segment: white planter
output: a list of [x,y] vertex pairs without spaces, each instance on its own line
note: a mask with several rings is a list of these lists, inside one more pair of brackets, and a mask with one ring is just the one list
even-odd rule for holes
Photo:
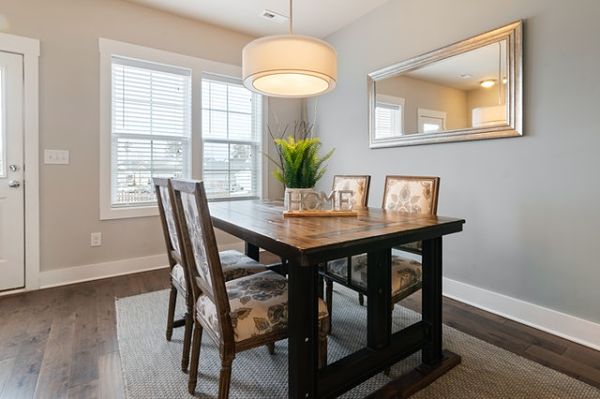
[[[284,208],[291,211],[300,210],[315,209],[318,202],[318,195],[311,195],[307,196],[307,194],[312,193],[317,193],[313,188],[288,188],[286,187],[284,195]],[[301,207],[300,201],[304,201],[303,202]]]

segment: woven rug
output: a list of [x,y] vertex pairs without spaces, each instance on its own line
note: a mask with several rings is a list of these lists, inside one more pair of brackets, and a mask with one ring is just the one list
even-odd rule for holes
[[[600,399],[600,390],[570,377],[475,338],[444,325],[444,347],[461,355],[462,363],[412,398],[422,398],[509,398],[513,399],[554,398]],[[187,375],[180,370],[183,328],[175,329],[172,342],[166,342],[165,333],[168,294],[166,290],[119,299],[116,304],[117,310],[118,339],[127,398],[193,398],[187,391]],[[277,342],[275,355],[270,355],[264,346],[237,354],[233,364],[230,398],[256,399],[287,398],[287,340]],[[359,306],[356,293],[336,285],[333,315],[333,332],[328,341],[329,363],[365,346],[366,338],[366,307]],[[216,398],[220,363],[217,347],[205,333],[202,344],[196,398]],[[343,398],[361,398],[420,363],[420,355],[418,353],[393,366],[390,378],[380,373],[345,394]],[[398,330],[419,320],[421,315],[396,304],[394,315],[394,330]]]

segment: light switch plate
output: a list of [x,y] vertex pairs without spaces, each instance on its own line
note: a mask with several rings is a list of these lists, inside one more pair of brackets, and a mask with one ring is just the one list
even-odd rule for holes
[[44,149],[44,164],[60,164],[65,165],[69,164],[69,150],[56,150]]

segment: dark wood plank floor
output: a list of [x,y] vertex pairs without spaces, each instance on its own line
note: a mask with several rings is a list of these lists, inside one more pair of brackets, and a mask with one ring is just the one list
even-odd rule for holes
[[[166,269],[4,297],[0,297],[0,398],[118,398],[123,397],[123,384],[117,343],[114,298],[168,288],[168,273]],[[582,346],[447,298],[444,298],[444,323],[474,336],[572,376],[600,388],[600,352]],[[420,309],[420,298],[418,293],[404,300],[403,305],[416,310]]]

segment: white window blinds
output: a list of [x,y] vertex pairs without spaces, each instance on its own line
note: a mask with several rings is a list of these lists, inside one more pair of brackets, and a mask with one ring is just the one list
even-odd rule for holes
[[398,104],[393,104],[381,102],[377,102],[375,112],[376,138],[388,138],[402,135],[402,130],[401,128],[402,124],[401,120],[402,116],[402,105]]
[[211,76],[202,79],[202,125],[203,147],[203,178],[207,195],[210,199],[254,198],[260,196],[261,157],[260,152],[263,127],[262,120],[262,100],[261,96],[248,90],[239,82],[231,79]]
[[124,207],[150,205],[156,202],[152,182],[152,177],[189,177],[190,163],[191,110],[191,70],[112,56],[112,135],[111,180],[112,186],[111,199],[113,207]]

